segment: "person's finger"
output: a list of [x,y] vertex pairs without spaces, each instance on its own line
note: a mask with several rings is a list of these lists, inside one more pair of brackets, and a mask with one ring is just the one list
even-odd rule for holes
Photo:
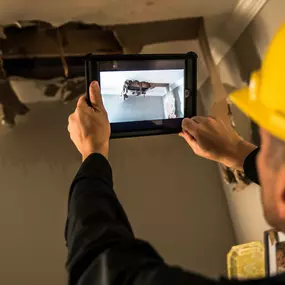
[[82,95],[84,96],[80,96],[80,98],[79,98],[77,103],[77,107],[87,107],[88,106],[86,100],[86,95]]
[[191,140],[191,141],[196,139],[192,136],[186,131],[183,131],[179,133],[179,136],[184,138],[186,140]]
[[206,116],[197,116],[190,118],[197,123],[203,123],[208,121],[208,117]]
[[69,115],[68,120],[68,122],[70,125],[73,119],[73,114]]
[[183,137],[188,144],[192,149],[195,152],[196,147],[197,143],[197,142],[194,137],[190,135],[187,131],[182,131],[184,132],[179,133],[179,136]]
[[187,131],[189,134],[195,138],[197,133],[197,124],[193,119],[185,118],[182,122],[182,127],[183,131]]
[[104,107],[100,89],[99,85],[97,81],[93,81],[90,85],[89,91],[90,97],[90,99],[92,106],[97,106]]
[[67,128],[70,133],[71,127],[71,126],[73,119],[73,114],[71,114],[68,118],[68,127]]

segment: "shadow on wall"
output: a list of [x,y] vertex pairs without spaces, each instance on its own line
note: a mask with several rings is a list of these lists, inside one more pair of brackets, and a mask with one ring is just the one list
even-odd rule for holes
[[[256,46],[254,42],[254,36],[253,34],[256,29],[260,30],[264,30],[262,25],[258,24],[258,26],[253,22],[249,29],[244,32],[236,43],[233,49],[234,49],[236,56],[239,70],[242,81],[249,85],[250,79],[252,73],[260,68],[262,64],[262,61]],[[252,136],[252,140],[256,145],[260,145],[260,141],[259,128],[255,123],[251,121]]]
[[[261,32],[266,30],[263,23],[259,20],[258,25],[253,22],[241,35],[231,50],[234,51],[235,57],[235,63],[237,66],[241,80],[248,85],[250,81],[251,73],[259,69],[260,69],[262,63],[261,58],[254,40],[255,36],[256,37],[255,33],[260,34]],[[260,145],[259,128],[254,122],[251,122],[251,129],[252,133],[251,135],[251,139],[256,145]],[[232,86],[228,84],[223,84],[228,94],[240,88],[240,86]],[[225,32],[225,38],[218,38],[226,45],[228,44],[226,36],[228,35]],[[243,22],[242,15],[238,21]],[[241,119],[239,118],[235,118],[235,114],[233,119]],[[235,108],[233,106],[233,111]]]

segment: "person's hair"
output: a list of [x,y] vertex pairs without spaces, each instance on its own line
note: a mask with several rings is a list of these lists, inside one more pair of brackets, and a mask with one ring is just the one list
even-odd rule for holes
[[285,165],[285,141],[279,139],[272,135],[270,135],[270,149],[268,157],[268,160],[269,166],[275,170],[278,170],[284,163]]

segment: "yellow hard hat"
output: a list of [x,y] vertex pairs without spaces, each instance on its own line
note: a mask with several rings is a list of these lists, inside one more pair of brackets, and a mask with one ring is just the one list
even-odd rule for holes
[[280,139],[285,141],[285,25],[283,25],[271,43],[264,60],[261,69],[252,74],[249,87],[232,93],[230,96],[231,101],[235,104],[254,121],[273,135]]

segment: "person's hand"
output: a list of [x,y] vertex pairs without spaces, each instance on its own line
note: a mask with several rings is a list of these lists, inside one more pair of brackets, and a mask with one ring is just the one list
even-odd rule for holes
[[243,170],[244,159],[257,147],[252,144],[243,140],[235,131],[231,126],[227,126],[220,120],[210,117],[199,117],[187,118],[182,121],[182,131],[179,135],[185,139],[194,152],[196,154],[202,157],[222,163],[229,167],[235,168],[239,170]]
[[92,153],[99,153],[103,155],[108,158],[109,147],[110,129],[110,125],[108,120],[108,116],[103,104],[102,98],[99,86],[97,82],[93,81],[90,85],[89,89],[90,95],[91,107],[87,105],[86,99],[86,95],[79,98],[75,112],[69,116],[68,130],[70,134],[71,139],[79,151],[82,155],[83,161]]

